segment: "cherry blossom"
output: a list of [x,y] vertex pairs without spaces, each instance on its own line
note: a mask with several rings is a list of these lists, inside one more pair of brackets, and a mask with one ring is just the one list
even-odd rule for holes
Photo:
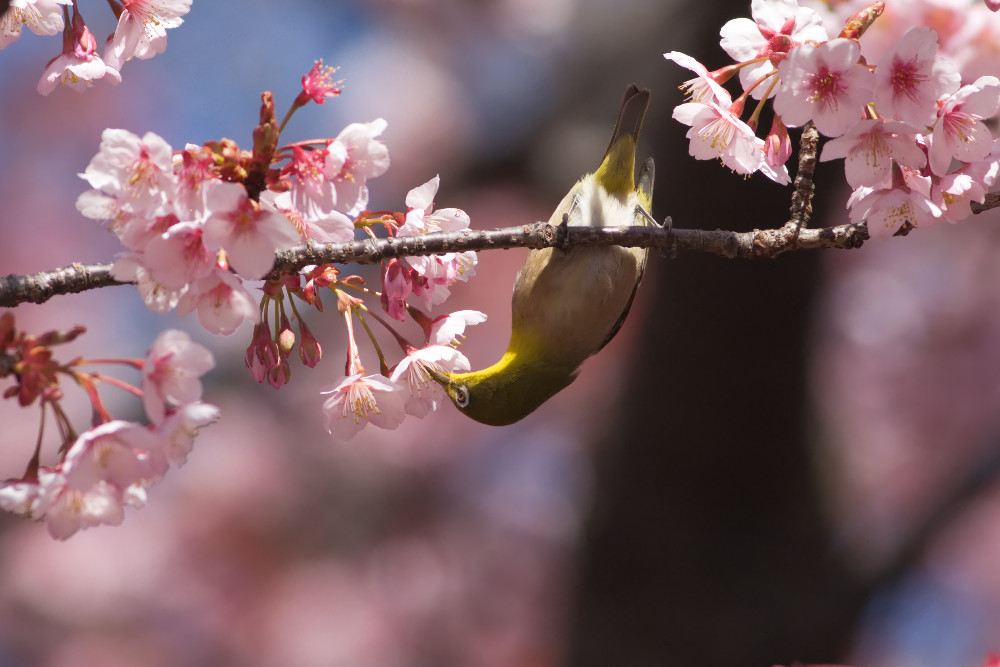
[[367,179],[374,178],[385,173],[390,165],[388,151],[384,143],[376,139],[386,130],[387,122],[380,118],[368,123],[353,123],[344,128],[329,146],[324,165],[324,174],[333,183],[336,190],[336,209],[350,216],[356,216],[367,207],[368,201]]
[[188,290],[187,284],[181,288],[171,288],[155,280],[150,271],[146,267],[143,255],[139,252],[127,252],[119,255],[111,268],[111,274],[114,278],[123,282],[134,282],[145,304],[151,311],[159,313],[166,313],[178,306],[181,298]]
[[327,97],[339,96],[342,92],[341,82],[332,80],[333,75],[338,69],[334,67],[324,66],[322,60],[317,60],[307,74],[303,75],[301,82],[303,91],[295,102],[300,105],[305,103],[306,99],[310,99],[320,105],[324,104]]
[[447,345],[456,346],[460,344],[459,337],[464,338],[465,327],[484,323],[487,319],[486,314],[479,311],[469,310],[462,310],[440,316],[430,321],[430,326],[426,333],[428,345]]
[[673,51],[663,54],[665,58],[696,73],[697,77],[683,82],[680,87],[685,93],[685,99],[692,102],[700,102],[717,101],[730,98],[728,93],[712,75],[705,66],[692,57],[680,52]]
[[[0,484],[0,509],[15,514],[30,518],[35,516],[44,491],[38,482],[19,479],[8,479]],[[51,474],[51,469],[44,469],[46,474]]]
[[931,200],[943,210],[942,218],[953,224],[972,215],[971,202],[983,203],[987,192],[997,181],[1000,170],[1000,139],[993,141],[993,147],[989,155],[984,159],[975,163],[965,164],[959,170],[932,180]]
[[98,426],[82,434],[69,449],[63,462],[56,470],[43,468],[38,471],[39,498],[32,508],[32,515],[38,517],[44,515],[49,532],[56,539],[67,539],[80,529],[103,524],[118,525],[123,521],[125,504],[141,504],[145,495],[134,488],[148,484],[162,476],[163,470],[157,467],[148,454],[158,443],[158,437],[139,424],[116,420]]
[[886,121],[882,119],[867,119],[854,124],[845,134],[826,143],[823,148],[820,161],[844,158],[847,181],[854,189],[862,186],[875,187],[889,176],[893,158],[906,168],[921,169],[926,165],[926,155],[917,143],[917,130],[910,125],[897,121]]
[[783,163],[772,164],[769,160],[768,153],[772,150],[769,143],[762,139],[755,137],[755,142],[759,150],[762,154],[763,158],[759,166],[759,171],[771,180],[781,185],[786,185],[791,183],[791,178],[787,168]]
[[95,189],[116,198],[118,206],[123,210],[136,215],[158,216],[168,212],[167,207],[172,199],[176,186],[173,170],[170,145],[155,133],[148,132],[141,138],[127,130],[117,129],[107,129],[103,131],[98,154],[91,160],[81,177]]
[[123,492],[107,482],[102,481],[89,488],[81,489],[74,488],[60,470],[42,478],[42,491],[44,498],[44,516],[49,534],[55,539],[66,540],[81,529],[93,527],[103,524],[110,525],[120,525],[124,519],[124,507],[125,501]]
[[900,120],[919,127],[932,125],[936,117],[938,99],[957,90],[960,83],[959,73],[952,62],[937,55],[938,47],[937,32],[925,26],[920,26],[909,31],[884,55],[875,68],[874,103],[880,115]]
[[122,78],[117,70],[106,65],[96,52],[96,40],[87,28],[75,6],[72,18],[72,30],[64,33],[63,52],[48,63],[37,86],[37,90],[41,95],[46,95],[53,91],[57,85],[67,86],[79,92],[93,86],[95,81],[104,79],[115,86]]
[[167,413],[165,419],[154,428],[160,445],[151,453],[155,457],[163,457],[166,463],[175,467],[183,465],[192,448],[194,439],[201,429],[219,420],[220,411],[216,406],[198,401],[186,403]]
[[177,304],[178,314],[183,316],[193,311],[197,311],[198,322],[209,332],[222,335],[232,334],[246,319],[256,324],[261,317],[254,299],[243,285],[240,279],[228,271],[216,267],[210,274],[190,285]]
[[398,259],[394,258],[387,261],[383,273],[381,303],[384,310],[393,318],[400,321],[406,321],[406,299],[413,291],[413,280],[411,276],[412,269]]
[[61,465],[70,485],[77,489],[84,490],[104,481],[122,490],[133,484],[158,479],[163,472],[150,465],[147,453],[158,446],[158,437],[141,424],[119,420],[115,420],[95,427],[80,435],[69,449]]
[[831,137],[839,136],[852,125],[863,118],[864,109],[871,96],[873,83],[870,70],[858,64],[860,48],[854,40],[838,38],[817,46],[803,45],[793,49],[778,67],[781,80],[773,107],[787,126],[799,127],[812,120],[820,132]]
[[929,177],[920,176],[917,172],[896,166],[890,181],[878,189],[863,186],[855,190],[848,201],[851,221],[857,223],[866,220],[870,237],[874,239],[892,236],[906,224],[916,227],[934,224],[943,215],[940,207],[930,200],[931,182]]
[[[427,280],[422,284],[413,280],[412,285],[414,294],[423,296],[428,306],[442,303],[450,293],[446,288],[457,280],[466,281],[476,274],[474,268],[479,259],[474,251],[431,256],[407,257],[407,262],[421,276]],[[398,231],[398,236],[404,236],[436,232],[453,232],[468,229],[470,224],[469,216],[462,210],[455,208],[433,210],[433,200],[440,184],[440,176],[434,178],[409,192],[405,200],[408,207],[405,221]]]
[[734,172],[742,174],[751,174],[759,169],[763,160],[763,152],[758,148],[757,139],[753,130],[735,114],[728,110],[731,102],[727,93],[724,99],[705,103],[691,102],[678,105],[673,112],[673,118],[691,127],[686,135],[690,142],[689,153],[696,159],[719,159]]
[[0,15],[0,50],[19,39],[23,27],[27,26],[35,35],[55,35],[64,29],[64,23],[62,5],[70,5],[73,0],[11,0],[9,9],[4,13]]
[[298,237],[293,227],[285,217],[275,212],[261,209],[256,202],[250,200],[244,187],[236,183],[214,181],[206,193],[206,205],[209,215],[204,226],[204,240],[207,247],[214,250],[224,247],[231,266],[240,276],[251,279],[260,279],[270,271],[273,263],[275,250],[293,246],[298,243]]
[[283,207],[295,211],[305,219],[324,216],[333,210],[337,196],[332,183],[324,174],[324,164],[328,153],[327,149],[306,150],[298,146],[293,146],[292,159],[281,169],[282,177],[287,179],[290,187],[287,193],[282,193]]
[[438,408],[446,397],[439,383],[433,380],[427,369],[439,372],[468,372],[471,368],[468,359],[453,347],[446,345],[431,345],[421,349],[410,349],[391,374],[390,380],[402,386],[408,394],[404,407],[406,413],[421,418]]
[[142,377],[143,401],[147,415],[154,424],[162,423],[169,406],[176,406],[197,401],[201,398],[202,386],[199,378],[216,365],[212,355],[205,347],[193,342],[187,333],[176,330],[167,330],[160,334],[153,343],[147,355]]
[[109,41],[103,60],[116,70],[120,70],[123,64],[132,58],[147,59],[166,50],[166,29],[177,27],[183,23],[182,16],[189,12],[193,0],[124,0],[124,7],[119,16],[117,28]]
[[[777,63],[792,48],[807,41],[826,42],[829,36],[822,24],[822,17],[812,9],[798,6],[797,0],[753,0],[750,7],[753,19],[739,18],[728,21],[720,30],[722,47],[737,63],[758,59],[764,59],[758,63],[746,66],[740,70],[740,81],[745,90],[763,77],[773,72]],[[761,99],[768,87],[758,85],[750,94],[756,99]]]
[[363,373],[354,373],[338,384],[324,388],[320,393],[331,395],[324,401],[323,409],[326,414],[327,429],[336,439],[350,439],[369,423],[381,428],[394,429],[402,422],[405,416],[403,391],[400,386],[381,375],[363,376]]
[[209,274],[216,264],[216,253],[208,250],[204,245],[202,227],[196,223],[186,222],[172,225],[166,232],[154,236],[144,244],[142,253],[143,263],[155,281],[169,288],[178,289]]
[[964,86],[942,102],[928,144],[928,157],[931,170],[938,175],[946,174],[953,158],[962,162],[974,162],[985,159],[993,147],[993,136],[981,119],[994,117],[1000,105],[1000,80],[993,76],[982,76],[972,84]]
[[292,223],[299,234],[301,242],[312,239],[321,243],[339,243],[353,240],[355,229],[354,220],[334,209],[324,213],[315,208],[312,215],[307,216],[295,208],[290,192],[276,193],[272,191],[266,191],[260,194],[259,202],[262,210],[279,212]]

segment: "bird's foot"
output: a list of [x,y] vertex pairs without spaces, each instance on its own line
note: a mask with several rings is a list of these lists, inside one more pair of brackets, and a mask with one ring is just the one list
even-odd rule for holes
[[556,247],[567,253],[570,248],[568,226],[569,228],[569,212],[563,214],[561,221],[557,228],[557,242]]

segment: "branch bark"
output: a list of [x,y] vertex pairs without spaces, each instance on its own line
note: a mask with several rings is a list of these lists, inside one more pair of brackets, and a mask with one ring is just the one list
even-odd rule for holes
[[[868,237],[866,224],[845,224],[830,228],[814,229],[799,228],[802,220],[793,218],[781,228],[740,232],[720,230],[664,229],[638,226],[602,228],[562,227],[544,222],[496,230],[437,233],[415,236],[372,239],[333,244],[308,243],[276,253],[274,266],[268,277],[297,271],[308,265],[331,263],[354,263],[369,264],[392,258],[470,251],[479,251],[520,247],[531,248],[613,245],[656,248],[665,251],[685,250],[705,252],[728,258],[768,259],[793,250],[834,248],[849,249],[860,247]],[[90,265],[74,264],[67,267],[26,275],[11,274],[0,278],[0,307],[13,307],[21,303],[43,303],[55,295],[76,293],[96,288],[127,284],[112,277],[109,264]]]

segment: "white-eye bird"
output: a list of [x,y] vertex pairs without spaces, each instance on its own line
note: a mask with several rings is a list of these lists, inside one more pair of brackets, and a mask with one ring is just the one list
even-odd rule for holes
[[[482,370],[465,373],[432,373],[461,412],[475,420],[490,425],[507,425],[523,418],[573,381],[583,361],[603,348],[622,327],[643,274],[649,250],[607,245],[571,247],[567,250],[551,248],[530,251],[514,285],[512,300],[512,333],[506,353],[496,364]],[[649,224],[654,174],[653,158],[645,160],[636,182],[634,166],[637,141],[651,93],[632,84],[627,88],[609,145],[596,172],[584,175],[563,198],[548,221],[552,224],[566,223],[570,226],[621,226]]]

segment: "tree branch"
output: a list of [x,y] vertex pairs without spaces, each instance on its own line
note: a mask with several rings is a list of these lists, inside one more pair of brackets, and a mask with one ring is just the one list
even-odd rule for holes
[[971,210],[975,215],[994,208],[1000,208],[1000,193],[992,192],[986,194],[984,203],[972,202],[970,204]]
[[[495,230],[437,233],[414,236],[359,240],[345,243],[329,244],[308,243],[276,253],[274,267],[268,277],[297,271],[308,265],[331,263],[376,263],[390,258],[523,247],[532,248],[613,245],[707,252],[729,258],[759,259],[772,258],[791,250],[834,248],[849,249],[860,247],[869,236],[865,224],[848,224],[822,229],[798,229],[797,224],[786,224],[781,228],[746,232],[669,229],[636,226],[603,228],[577,227],[562,228],[548,223],[535,224]],[[13,274],[0,278],[0,307],[12,307],[22,303],[43,303],[53,296],[124,284],[111,276],[110,265],[75,265],[25,276]]]

